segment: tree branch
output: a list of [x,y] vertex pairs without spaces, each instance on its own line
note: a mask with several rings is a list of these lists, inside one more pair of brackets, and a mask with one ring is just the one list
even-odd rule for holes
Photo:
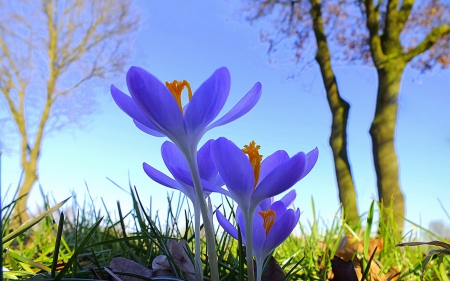
[[[28,137],[27,130],[27,125],[25,121],[25,107],[24,103],[25,99],[25,94],[27,83],[20,74],[18,63],[14,58],[9,46],[4,40],[4,36],[7,31],[5,28],[1,27],[2,35],[0,38],[0,44],[2,52],[2,62],[5,57],[8,64],[2,69],[0,73],[5,79],[5,81],[1,81],[6,85],[2,85],[1,90],[7,102],[8,107],[16,126],[21,140],[20,147],[20,161],[22,166],[27,165],[29,148],[27,138]],[[17,105],[16,105],[12,96],[11,96],[14,91],[18,97]],[[15,36],[20,40],[23,38]]]
[[410,14],[415,1],[416,0],[403,0],[403,2],[399,11],[398,10],[397,23],[399,24],[400,28],[402,31]]
[[371,49],[372,58],[375,64],[378,64],[385,60],[385,56],[382,49],[381,43],[381,39],[378,33],[379,31],[379,25],[378,21],[379,17],[378,4],[376,9],[372,0],[363,0],[365,8],[366,16],[366,23],[369,33],[369,42]]
[[398,22],[398,4],[399,6],[398,0],[389,0],[387,5],[387,9],[385,17],[385,22],[382,37],[387,38],[384,40],[391,40],[397,38],[399,33],[397,26]]
[[449,34],[450,34],[450,25],[446,25],[444,26],[440,26],[433,28],[423,41],[414,48],[404,54],[404,59],[408,62],[418,55],[424,52],[429,49],[440,39]]

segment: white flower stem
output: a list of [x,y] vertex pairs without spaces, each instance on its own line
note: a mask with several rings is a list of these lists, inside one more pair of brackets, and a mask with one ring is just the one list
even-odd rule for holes
[[263,265],[263,261],[259,258],[257,259],[256,260],[256,264],[257,270],[256,268],[257,274],[257,279],[255,280],[260,281],[261,281],[262,275]]
[[253,218],[254,210],[249,210],[249,213],[243,212],[245,228],[246,242],[246,251],[247,267],[248,281],[254,281],[255,279],[254,273],[253,258],[253,252],[252,254],[253,246]]
[[201,253],[200,234],[199,236],[200,230],[200,213],[199,206],[198,202],[193,202],[194,208],[194,215],[195,223],[194,221],[195,241],[195,271],[196,281],[203,281],[203,266],[201,258]]
[[[215,234],[210,220],[208,215],[208,211],[201,183],[197,162],[197,152],[195,151],[185,155],[189,166],[193,181],[196,195],[198,203],[200,207],[202,217],[205,231],[207,246],[207,251],[209,262],[211,278],[211,281],[219,281],[218,260],[216,251]],[[194,235],[200,236],[199,231]]]

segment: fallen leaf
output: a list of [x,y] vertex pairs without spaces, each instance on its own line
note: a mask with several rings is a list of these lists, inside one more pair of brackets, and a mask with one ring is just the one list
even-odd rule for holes
[[[357,254],[362,255],[364,252],[364,240],[356,240],[352,234],[348,233],[346,236],[342,237],[339,243],[338,248],[335,255],[341,258],[345,261],[353,261],[354,266],[354,270],[356,271],[357,280],[362,280],[363,270],[361,267],[361,259],[358,258]],[[381,264],[378,260],[374,258],[371,262],[368,274],[369,276],[369,280],[376,281],[383,281],[390,280],[394,281],[399,278],[397,274],[399,271],[395,268],[390,268],[386,274],[381,274]],[[380,253],[383,249],[384,244],[382,238],[377,238],[375,239],[370,239],[369,243],[368,252],[369,256],[373,254],[373,252]],[[364,257],[368,260],[370,257]]]
[[[169,240],[167,243],[167,247],[175,263],[180,269],[186,277],[188,281],[195,281],[195,271],[194,266],[187,254],[188,246],[186,240],[181,240],[178,242],[174,240]],[[165,255],[160,255],[155,258],[152,263],[152,266],[155,276],[174,276],[169,261]]]
[[[338,248],[335,255],[347,261],[354,258],[358,254],[363,254],[364,250],[364,240],[358,241],[349,233],[346,236],[342,237],[339,243]],[[379,254],[383,248],[383,241],[380,237],[376,239],[371,239],[370,238],[368,252],[370,256],[375,250]]]
[[271,256],[269,261],[262,275],[262,281],[280,281],[284,279],[285,275],[284,271],[283,270],[279,264],[273,256]]
[[[125,273],[129,273],[137,275],[144,277],[149,278],[155,277],[152,270],[149,269],[131,260],[124,258],[120,257],[116,257],[118,258],[115,258],[111,261],[110,266],[111,270],[116,273],[120,272]],[[142,281],[142,279],[134,277],[123,275],[119,275],[120,279],[123,281]]]
[[329,275],[329,280],[336,281],[357,281],[359,280],[357,276],[355,271],[355,267],[352,261],[351,260],[347,261],[346,261],[341,258],[337,256],[333,256],[335,257],[331,260],[332,268],[332,273],[330,277]]
[[[399,271],[395,268],[390,268],[388,272],[385,274],[381,273],[381,268],[378,261],[376,260],[372,260],[369,271],[369,276],[368,280],[377,281],[394,281],[398,279],[398,275]],[[362,279],[363,271],[360,260],[356,259],[354,261],[356,273],[360,281]]]

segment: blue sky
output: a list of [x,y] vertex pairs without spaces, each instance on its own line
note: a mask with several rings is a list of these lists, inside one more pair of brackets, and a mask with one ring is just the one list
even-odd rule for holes
[[[241,146],[254,140],[259,144],[263,155],[268,155],[279,149],[284,149],[291,155],[300,151],[308,151],[317,146],[320,151],[318,163],[311,173],[296,186],[297,194],[296,204],[303,212],[300,222],[305,223],[312,220],[310,199],[314,198],[316,209],[327,223],[331,221],[339,206],[331,153],[328,143],[331,118],[319,71],[315,66],[292,81],[285,78],[299,70],[292,64],[268,64],[267,46],[259,43],[259,25],[248,26],[237,13],[239,7],[225,1],[140,1],[135,2],[142,15],[141,28],[132,45],[133,57],[128,67],[133,65],[143,67],[162,81],[187,79],[194,90],[219,67],[226,66],[230,70],[232,82],[230,95],[223,112],[231,107],[259,80],[263,86],[262,99],[250,113],[229,125],[217,128],[207,134],[203,140],[225,136]],[[120,199],[123,209],[131,209],[131,197],[107,181],[107,176],[127,189],[129,177],[146,203],[152,195],[153,206],[165,214],[167,207],[165,196],[169,190],[151,181],[142,170],[142,161],[163,169],[159,148],[165,139],[148,136],[136,128],[128,117],[113,102],[108,90],[111,83],[127,93],[124,73],[110,81],[104,81],[92,87],[98,97],[97,110],[89,118],[81,129],[74,127],[47,135],[43,147],[39,173],[42,187],[59,201],[71,195],[75,190],[80,201],[86,194],[85,181],[93,198],[99,204],[102,197],[110,210],[116,210],[116,201]],[[438,198],[446,208],[450,206],[450,120],[449,71],[421,75],[407,68],[401,88],[396,147],[400,162],[400,179],[406,198],[408,219],[426,225],[432,219],[447,219],[438,202]],[[361,212],[367,211],[372,199],[376,198],[376,186],[368,131],[374,113],[376,93],[376,71],[370,67],[340,67],[335,69],[343,97],[351,104],[349,127],[349,153]],[[20,174],[17,154],[8,153],[2,156],[2,194],[9,184],[17,185]],[[31,195],[30,208],[41,203],[39,190],[35,188]],[[215,196],[214,202],[219,203],[221,198]]]

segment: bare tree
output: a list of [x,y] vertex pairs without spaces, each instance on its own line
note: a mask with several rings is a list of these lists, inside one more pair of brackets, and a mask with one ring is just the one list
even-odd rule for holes
[[404,69],[408,65],[424,70],[449,66],[450,7],[448,2],[435,0],[427,0],[414,3],[414,0],[379,0],[357,0],[353,1],[337,0],[323,1],[259,0],[249,2],[244,9],[250,15],[247,19],[251,22],[265,18],[272,22],[272,30],[261,33],[263,41],[270,43],[269,53],[275,53],[281,42],[287,42],[294,51],[293,55],[297,63],[309,63],[311,50],[315,53],[314,57],[320,68],[333,119],[331,130],[330,144],[333,153],[340,200],[348,216],[350,222],[354,222],[357,216],[357,204],[347,151],[346,133],[349,105],[340,95],[331,64],[368,64],[376,67],[378,75],[377,105],[370,132],[372,138],[374,162],[376,173],[379,200],[387,207],[391,207],[396,216],[396,223],[402,230],[405,211],[403,192],[400,187],[398,173],[398,162],[394,144],[400,86]]
[[[20,139],[20,161],[24,174],[23,180],[20,185],[18,197],[22,199],[17,202],[14,213],[22,222],[28,218],[26,207],[27,196],[38,178],[38,162],[45,134],[50,130],[60,129],[75,119],[73,113],[63,107],[64,103],[69,99],[80,102],[94,94],[87,89],[79,88],[86,82],[95,78],[106,78],[122,70],[130,54],[129,39],[137,29],[139,21],[138,16],[131,7],[131,0],[96,0],[88,1],[66,0],[49,0],[31,1],[23,0],[7,4],[3,1],[0,7],[1,19],[0,25],[0,89]],[[75,109],[75,115],[82,115],[90,111],[82,112],[82,106]]]
[[442,220],[434,220],[429,222],[429,226],[428,228],[430,233],[424,231],[423,234],[426,238],[428,240],[434,240],[437,238],[434,236],[429,234],[431,233],[438,236],[439,237],[446,240],[450,239],[450,226]]

